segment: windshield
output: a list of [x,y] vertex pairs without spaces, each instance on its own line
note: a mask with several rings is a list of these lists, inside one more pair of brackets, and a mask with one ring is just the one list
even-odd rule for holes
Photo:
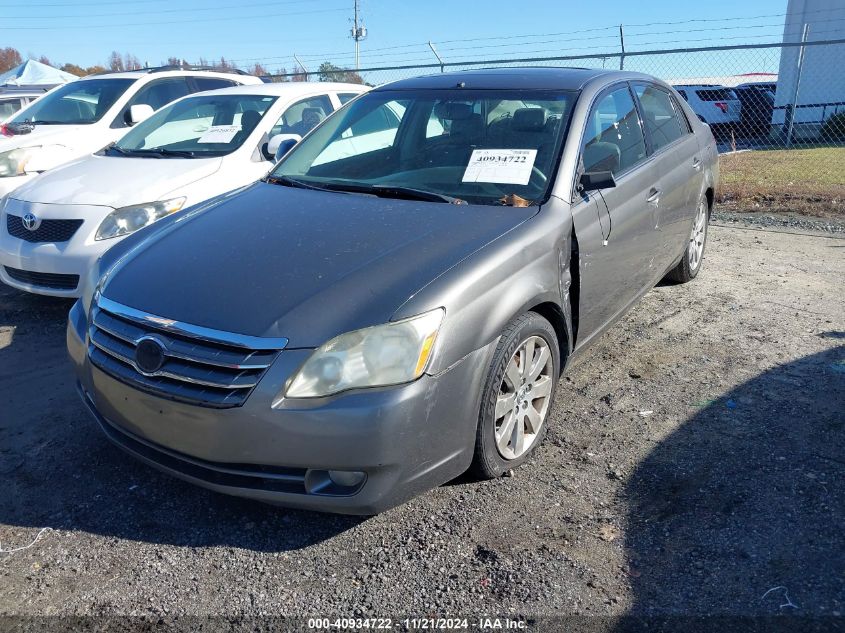
[[35,124],[91,124],[99,120],[136,80],[132,79],[92,79],[71,82],[62,86],[40,98],[13,118],[10,122],[17,123],[29,122]]
[[289,152],[269,177],[269,181],[292,186],[303,186],[388,195],[394,194],[459,203],[530,205],[547,199],[577,92],[564,91],[496,90],[452,90],[386,90],[367,93],[337,112]]
[[192,158],[203,158],[226,155],[238,149],[255,129],[277,97],[256,95],[233,94],[229,95],[204,95],[187,98],[165,107],[135,127],[106,152],[111,155],[160,157],[164,155]]

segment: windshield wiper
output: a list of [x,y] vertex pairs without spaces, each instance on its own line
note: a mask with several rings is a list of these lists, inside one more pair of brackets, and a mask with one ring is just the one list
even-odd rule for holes
[[265,180],[268,184],[273,184],[291,187],[322,191],[335,191],[331,188],[326,186],[321,186],[309,183],[293,178],[286,176],[267,176]]
[[110,149],[115,149],[127,156],[148,156],[158,158],[169,158],[173,157],[186,158],[195,158],[195,153],[191,151],[173,150],[164,148],[144,149],[120,149],[114,146]]
[[409,187],[392,185],[371,185],[372,193],[381,197],[390,197],[446,203],[460,205],[467,204],[467,202],[459,198],[434,192]]
[[64,125],[69,123],[64,121],[46,120],[33,120],[28,122],[33,125]]
[[467,204],[464,200],[443,194],[408,187],[392,185],[375,185],[356,183],[324,182],[317,184],[285,176],[267,176],[267,183],[314,190],[347,193],[358,193],[372,195],[379,197],[429,201],[453,204]]

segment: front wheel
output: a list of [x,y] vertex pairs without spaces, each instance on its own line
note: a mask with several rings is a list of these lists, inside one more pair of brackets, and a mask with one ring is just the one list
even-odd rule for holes
[[483,390],[472,470],[476,476],[483,478],[499,478],[505,471],[518,467],[541,442],[546,429],[546,422],[554,396],[560,371],[560,352],[556,334],[550,323],[538,314],[531,312],[517,317],[505,328],[496,349]]
[[676,267],[667,274],[667,278],[678,283],[687,283],[697,276],[702,264],[708,228],[709,212],[709,207],[706,197],[702,197],[698,205],[693,225],[683,257]]

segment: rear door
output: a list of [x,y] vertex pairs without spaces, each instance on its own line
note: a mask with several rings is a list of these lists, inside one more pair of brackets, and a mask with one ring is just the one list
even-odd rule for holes
[[658,197],[652,202],[656,212],[656,224],[660,265],[657,274],[661,275],[683,251],[688,237],[704,178],[701,153],[698,142],[684,113],[670,91],[651,83],[637,82],[634,86],[643,119],[650,150],[660,174],[661,185]]
[[633,95],[627,83],[621,83],[609,88],[598,96],[592,107],[583,133],[580,163],[584,171],[612,171],[617,187],[589,192],[577,192],[573,206],[573,220],[579,244],[580,287],[579,346],[585,344],[608,323],[621,313],[648,288],[657,274],[655,263],[656,240],[653,214],[649,199],[660,187],[658,171],[649,159],[643,131]]

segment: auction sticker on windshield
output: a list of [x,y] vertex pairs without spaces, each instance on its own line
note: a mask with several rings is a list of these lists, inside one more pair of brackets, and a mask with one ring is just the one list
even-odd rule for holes
[[536,149],[477,149],[473,151],[463,177],[463,182],[477,182],[527,185],[530,179],[537,153]]
[[235,125],[231,125],[229,126],[212,126],[207,129],[197,141],[197,143],[229,143],[241,129],[241,126]]

